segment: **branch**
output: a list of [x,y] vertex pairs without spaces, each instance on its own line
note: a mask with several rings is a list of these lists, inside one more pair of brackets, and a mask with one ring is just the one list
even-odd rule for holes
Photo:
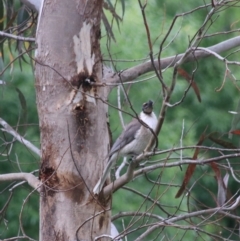
[[25,37],[17,36],[12,34],[6,33],[2,31],[0,31],[0,36],[11,38],[17,40],[31,42],[35,42],[35,38]]
[[27,173],[21,172],[23,173],[16,173],[4,174],[0,175],[0,182],[5,181],[11,181],[24,180],[32,187],[37,190],[40,186],[41,185],[41,181],[35,176],[31,173]]
[[199,47],[198,46],[197,50],[201,50],[205,51],[214,56],[220,60],[226,62],[228,64],[240,65],[240,62],[234,61],[229,61],[224,58],[215,52],[210,50],[211,49]]
[[116,180],[108,185],[103,189],[103,193],[104,197],[108,197],[113,191],[115,192],[117,190],[125,184],[132,180],[135,168],[136,168],[137,164],[135,161],[132,161],[129,166],[126,173]]
[[15,241],[21,239],[29,240],[32,241],[36,241],[36,240],[29,238],[31,237],[25,236],[18,236],[9,238],[1,240],[4,241]]
[[20,1],[34,11],[39,12],[41,7],[41,5],[43,1],[44,0],[22,0]]
[[149,152],[144,154],[139,155],[136,159],[131,162],[129,167],[126,173],[124,174],[119,178],[105,187],[104,186],[103,193],[104,197],[108,197],[109,195],[117,190],[121,187],[128,183],[129,181],[138,176],[143,174],[157,169],[158,168],[167,168],[185,165],[188,164],[204,165],[212,162],[216,162],[224,159],[240,157],[240,153],[235,153],[206,159],[202,160],[188,160],[170,163],[162,163],[149,166],[140,169],[135,171],[135,167],[138,166],[141,161],[152,155],[152,154],[153,153]]
[[151,213],[143,212],[136,211],[138,212],[136,212],[132,211],[134,212],[128,211],[130,212],[120,212],[117,214],[116,214],[111,218],[112,220],[113,221],[120,218],[128,216],[132,216],[136,217],[134,216],[151,217],[161,221],[164,221],[164,218],[158,215]]
[[[240,157],[240,153],[234,153],[232,154],[231,154],[215,157],[202,160],[182,160],[178,162],[166,163],[157,164],[145,167],[135,171],[134,173],[134,177],[138,176],[144,173],[155,170],[158,168],[168,168],[173,167],[190,164],[203,165],[208,164],[212,162],[216,162],[229,158],[233,158]],[[142,160],[144,155],[142,154],[143,155],[136,159],[138,161]]]
[[148,228],[144,233],[139,236],[136,240],[137,241],[143,240],[146,236],[155,230],[163,226],[166,226],[167,224],[171,225],[171,223],[174,223],[179,221],[188,219],[189,218],[198,216],[206,214],[216,213],[220,213],[224,212],[224,213],[227,217],[228,215],[229,214],[223,211],[230,211],[236,209],[240,202],[240,198],[239,196],[235,202],[234,202],[232,206],[226,207],[221,207],[204,210],[197,211],[189,213],[184,215],[180,215],[163,221],[156,224],[151,227]]
[[41,156],[40,151],[37,147],[27,140],[20,135],[5,121],[1,118],[0,119],[0,123],[4,128],[1,129],[1,130],[10,134],[15,137],[18,141],[24,145],[30,150],[36,154],[40,157]]
[[[184,60],[184,63],[197,60],[202,58],[209,57],[213,52],[217,54],[240,46],[240,36],[239,36],[227,40],[215,45],[209,47],[204,49],[205,50],[192,50],[192,53],[187,56]],[[148,62],[141,64],[123,71],[117,75],[115,75],[108,79],[108,82],[112,83],[116,83],[129,81],[135,79],[140,76],[146,73],[154,70],[153,66],[151,61],[148,61]],[[184,53],[181,54],[161,59],[161,69],[164,69],[168,67],[172,67],[186,54]],[[158,68],[159,64],[157,58],[155,61],[154,59],[155,68],[159,69]],[[206,51],[207,48],[211,53],[207,52]]]
[[[148,195],[143,194],[136,190],[126,186],[124,186],[123,189],[128,191],[132,192],[134,196],[138,195],[138,196],[143,198],[143,199],[148,201],[155,205],[160,209],[161,209],[162,212],[169,216],[170,216],[170,213],[169,213],[163,209],[163,208],[159,201],[152,198]],[[116,216],[113,216],[112,219],[113,222],[115,219],[114,217]]]

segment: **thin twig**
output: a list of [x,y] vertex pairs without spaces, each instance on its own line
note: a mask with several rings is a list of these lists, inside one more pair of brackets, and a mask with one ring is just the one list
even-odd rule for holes
[[1,129],[1,130],[10,134],[14,137],[21,143],[24,145],[30,150],[36,154],[40,157],[41,155],[40,150],[34,145],[29,141],[24,138],[15,131],[6,121],[1,118],[0,119],[0,124],[4,127],[2,128]]
[[0,182],[6,181],[10,181],[25,180],[29,185],[35,189],[38,189],[40,187],[41,183],[41,181],[35,176],[31,173],[20,172],[22,173],[18,173],[2,174],[0,176]]
[[[144,74],[154,70],[151,61],[150,61],[143,63],[130,68],[123,71],[118,75],[114,75],[110,78],[106,81],[112,83],[119,83],[121,78],[121,82],[131,81]],[[165,69],[167,66],[168,68],[172,67],[182,58],[181,64],[189,62],[203,58],[209,57],[211,54],[205,51],[201,50],[194,50],[194,55],[190,54],[182,60],[185,53],[183,53],[165,58],[161,58],[161,69]],[[239,36],[232,38],[209,47],[207,49],[214,52],[218,54],[222,52],[224,52],[236,47],[240,47],[240,36]],[[155,65],[158,69],[158,59],[155,59],[154,62]],[[192,47],[191,50],[192,52]]]
[[19,41],[34,42],[35,42],[35,38],[28,37],[24,37],[18,36],[11,34],[1,31],[0,32],[0,36],[1,36],[14,39]]

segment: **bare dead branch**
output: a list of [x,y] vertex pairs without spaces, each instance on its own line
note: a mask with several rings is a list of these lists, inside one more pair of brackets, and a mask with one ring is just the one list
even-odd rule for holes
[[[224,212],[224,214],[228,215],[228,213],[226,213],[226,211],[234,210],[239,205],[240,201],[240,197],[239,196],[232,206],[226,207],[220,207],[204,210],[197,211],[193,212],[183,215],[178,215],[180,216],[170,218],[156,224],[151,227],[148,228],[148,230],[138,237],[136,240],[137,241],[143,240],[144,238],[145,237],[152,232],[158,228],[159,228],[168,224],[170,225],[181,220],[185,220],[189,218],[211,213],[220,213]],[[236,218],[240,220],[240,217],[238,217]]]
[[15,131],[6,121],[1,118],[0,119],[0,124],[4,127],[2,128],[1,129],[1,130],[10,134],[14,137],[21,143],[25,146],[30,150],[36,154],[40,157],[41,155],[40,150],[34,145],[29,141],[24,138]]
[[134,169],[136,168],[137,164],[135,161],[132,161],[130,164],[128,169],[126,173],[119,178],[113,182],[111,183],[103,189],[103,193],[105,197],[108,197],[112,192],[117,190],[125,184],[129,182],[133,177]]
[[[159,168],[163,168],[176,167],[182,165],[190,164],[203,165],[213,162],[215,162],[227,159],[228,158],[232,158],[239,157],[240,155],[240,153],[233,153],[235,154],[230,154],[222,156],[214,157],[215,158],[210,158],[203,160],[183,160],[178,162],[166,163],[158,164],[142,168],[134,172],[134,177],[141,175],[144,173],[155,170],[155,169]],[[143,157],[142,155],[141,159]],[[139,158],[138,161],[140,158],[139,156]]]
[[[148,61],[148,62],[141,64],[123,71],[118,75],[111,76],[111,78],[108,78],[107,82],[114,83],[120,83],[120,78],[122,82],[130,81],[135,79],[144,74],[154,70],[151,61]],[[209,47],[207,49],[217,54],[227,51],[240,46],[240,37],[238,36]],[[187,56],[184,60],[184,64],[192,61],[197,60],[211,56],[211,54],[205,51],[201,50],[192,50],[192,53]],[[164,69],[168,67],[172,67],[186,54],[184,53],[180,53],[182,54],[171,56],[166,58],[162,58],[161,61],[161,69]],[[155,63],[156,68],[158,68],[158,60],[154,60],[154,65]]]
[[210,158],[203,160],[181,160],[178,162],[166,163],[162,163],[149,166],[142,168],[138,170],[134,171],[136,166],[143,160],[147,158],[149,156],[153,155],[152,151],[147,153],[144,153],[138,156],[135,160],[131,162],[129,167],[126,173],[124,174],[119,178],[105,187],[103,191],[104,196],[107,197],[113,192],[114,192],[134,178],[147,172],[155,170],[159,168],[167,168],[185,165],[188,164],[204,165],[209,163],[214,162],[220,161],[224,159],[231,158],[240,157],[240,153],[227,154],[227,155]]
[[[139,4],[142,14],[144,24],[147,36],[148,43],[149,49],[149,54],[150,60],[152,64],[153,69],[160,82],[162,86],[163,96],[165,96],[165,92],[167,88],[167,87],[163,81],[163,80],[162,76],[161,71],[157,71],[161,68],[160,67],[157,68],[154,63],[153,51],[152,46],[151,37],[149,27],[147,21],[146,15],[145,13],[145,9],[147,5],[147,3],[146,1],[144,5],[142,5],[140,0],[138,0]],[[159,62],[159,66],[160,66],[160,60]]]
[[3,215],[6,211],[8,206],[9,206],[10,201],[11,201],[13,196],[13,192],[10,192],[10,194],[7,201],[6,202],[0,211],[0,213],[3,217]]
[[221,56],[215,52],[214,52],[207,48],[198,47],[197,50],[201,50],[205,51],[214,56],[221,61],[228,63],[226,64],[240,65],[240,62],[236,61],[229,61],[225,58]]
[[35,42],[35,38],[27,37],[17,36],[12,34],[6,33],[2,31],[0,31],[0,36],[14,39],[19,41],[34,42]]
[[164,221],[164,218],[158,215],[152,213],[140,212],[121,212],[113,216],[112,217],[112,221],[117,220],[115,219],[121,218],[127,216],[146,216],[154,218],[158,220]]
[[120,93],[121,89],[121,86],[118,86],[117,89],[117,93],[118,107],[119,110],[118,111],[119,116],[121,123],[123,129],[125,129],[125,125],[122,114],[122,111],[119,111],[122,109],[121,104],[121,97]]
[[110,235],[102,234],[104,235],[101,235],[97,237],[94,238],[94,241],[101,240],[103,239],[101,238],[105,238],[103,237],[110,239],[108,240],[112,240],[114,237]]
[[[145,195],[134,189],[124,186],[125,187],[121,187],[124,189],[134,193],[134,194],[139,196],[153,203],[163,212],[167,215],[171,216],[170,215],[170,213],[169,213],[164,210],[159,202],[160,201],[157,201],[153,199],[149,196]],[[113,218],[112,220],[114,220]]]
[[41,181],[35,176],[31,173],[27,173],[21,172],[23,173],[16,173],[4,174],[0,175],[0,182],[7,181],[11,181],[24,180],[32,187],[37,190],[40,186],[41,185]]
[[15,241],[21,239],[33,241],[37,241],[27,236],[17,236],[15,237],[8,238],[6,239],[1,240],[4,241]]

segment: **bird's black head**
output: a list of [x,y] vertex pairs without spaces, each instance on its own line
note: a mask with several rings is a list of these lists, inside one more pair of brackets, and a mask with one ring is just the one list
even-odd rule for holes
[[152,113],[153,107],[153,101],[149,100],[148,102],[144,103],[142,107],[142,111],[146,114],[150,114],[149,115]]

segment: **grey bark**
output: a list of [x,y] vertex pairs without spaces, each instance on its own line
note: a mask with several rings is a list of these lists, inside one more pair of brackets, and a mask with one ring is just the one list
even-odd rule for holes
[[99,178],[103,168],[103,159],[107,156],[109,141],[107,122],[107,108],[100,99],[106,100],[109,91],[105,88],[92,86],[91,82],[102,82],[102,71],[99,41],[100,35],[100,25],[102,2],[98,0],[58,1],[45,0],[37,32],[36,77],[36,85],[37,105],[39,117],[41,134],[41,149],[42,155],[40,173],[40,179],[43,184],[40,197],[40,241],[59,240],[91,240],[100,235],[110,233],[110,211],[103,211],[109,209],[109,203],[99,204],[92,196],[91,191]]
[[[108,78],[108,82],[115,83],[130,81],[135,79],[144,74],[155,70],[151,61],[147,61],[131,68],[125,70],[118,74]],[[235,37],[219,43],[215,45],[208,47],[209,50],[218,54],[222,53],[225,51],[227,51],[240,46],[240,37],[238,36],[236,37]],[[161,58],[160,65],[161,69],[170,68],[174,66],[185,54],[186,53],[183,53],[168,57],[164,58]],[[194,61],[211,56],[211,54],[203,50],[197,50],[193,49],[191,54],[190,54],[184,59],[184,63]],[[154,63],[156,69],[159,69],[159,60],[155,58]]]

